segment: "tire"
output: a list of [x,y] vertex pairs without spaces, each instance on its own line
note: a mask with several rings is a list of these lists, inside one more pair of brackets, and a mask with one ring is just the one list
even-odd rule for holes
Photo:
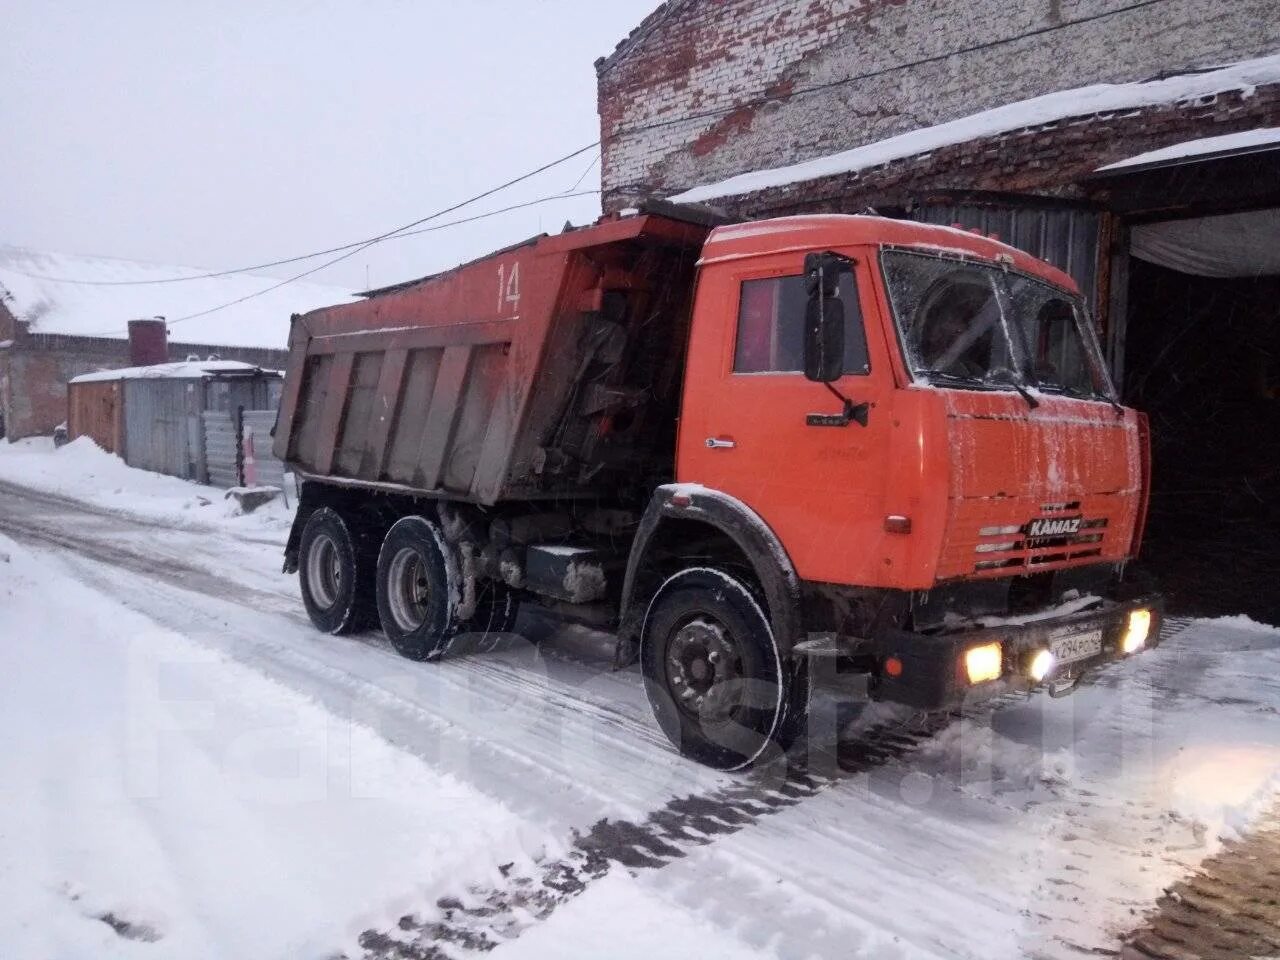
[[738,579],[717,569],[695,568],[678,573],[664,583],[651,602],[642,638],[640,656],[646,691],[658,723],[674,746],[685,756],[720,770],[738,770],[781,755],[803,728],[808,702],[808,672],[794,670],[781,656],[769,620],[749,589]]
[[373,561],[354,535],[345,519],[331,508],[323,507],[312,513],[302,532],[299,549],[299,575],[302,598],[309,617],[317,629],[330,635],[347,635],[365,628],[371,619],[371,608]]
[[376,579],[377,608],[384,633],[399,653],[406,658],[418,661],[437,660],[445,654],[455,637],[467,628],[456,618],[460,578],[456,560],[449,551],[441,532],[435,524],[421,516],[410,516],[397,521],[387,533],[379,554]]

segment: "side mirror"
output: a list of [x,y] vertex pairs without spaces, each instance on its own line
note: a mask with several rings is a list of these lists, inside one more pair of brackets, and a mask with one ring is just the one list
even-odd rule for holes
[[835,253],[813,253],[806,257],[805,268],[808,297],[805,321],[804,372],[807,379],[816,382],[831,383],[843,376],[845,338],[845,308],[838,295],[840,274],[851,269],[850,260]]

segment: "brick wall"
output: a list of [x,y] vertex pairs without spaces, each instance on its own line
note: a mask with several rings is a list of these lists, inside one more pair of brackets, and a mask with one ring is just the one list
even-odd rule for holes
[[[1013,101],[1099,82],[1130,82],[1280,51],[1280,24],[1275,0],[1158,0],[1131,10],[1137,0],[669,0],[610,58],[598,63],[606,209],[617,209],[642,195],[664,195],[746,171],[783,165],[836,152]],[[855,76],[866,78],[815,92],[795,93]]]
[[1152,107],[1118,114],[1089,115],[974,140],[858,171],[713,201],[715,205],[743,219],[803,213],[854,212],[871,207],[886,213],[929,197],[930,192],[975,191],[1028,193],[1068,199],[1106,200],[1087,185],[1077,184],[1103,164],[1176,142],[1191,128],[1209,136],[1280,125],[1280,85],[1259,88],[1249,96],[1233,91],[1195,102]]
[[[15,344],[0,352],[0,410],[9,440],[49,434],[67,418],[67,382],[76,376],[105,369],[117,369],[129,366],[128,344],[126,340],[25,333],[22,325],[17,325]],[[235,348],[195,344],[169,343],[170,360],[184,360],[192,354],[203,359],[213,355],[275,369],[284,369],[287,351]]]

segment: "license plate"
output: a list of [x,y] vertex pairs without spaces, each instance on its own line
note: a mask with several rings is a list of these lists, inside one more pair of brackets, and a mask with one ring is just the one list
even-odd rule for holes
[[1102,645],[1103,633],[1102,628],[1065,637],[1052,641],[1050,649],[1058,664],[1070,663],[1090,658],[1099,655],[1102,651]]

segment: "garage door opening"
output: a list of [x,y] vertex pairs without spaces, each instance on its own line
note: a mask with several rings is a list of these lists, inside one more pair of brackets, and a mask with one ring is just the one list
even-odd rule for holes
[[1148,225],[1133,230],[1124,385],[1125,402],[1146,411],[1152,420],[1153,498],[1143,563],[1160,581],[1177,612],[1215,616],[1242,612],[1265,622],[1280,623],[1280,215],[1267,212]]

